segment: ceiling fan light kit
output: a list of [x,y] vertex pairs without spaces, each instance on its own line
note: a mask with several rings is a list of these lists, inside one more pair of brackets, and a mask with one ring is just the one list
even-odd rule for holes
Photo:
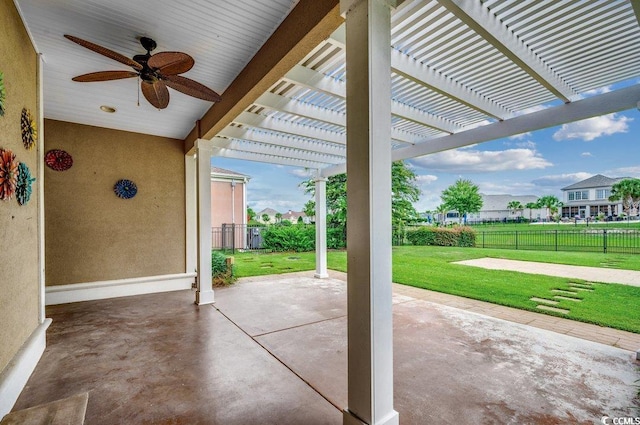
[[194,59],[186,53],[178,52],[160,52],[152,55],[151,53],[157,46],[155,41],[147,37],[140,37],[140,43],[147,53],[135,55],[132,59],[106,48],[71,35],[65,34],[64,37],[88,49],[133,68],[133,71],[123,71],[119,70],[94,72],[77,76],[71,80],[78,82],[96,82],[139,77],[141,90],[144,96],[150,104],[159,109],[163,109],[167,107],[170,99],[168,87],[193,97],[212,102],[218,102],[222,99],[219,94],[207,87],[189,78],[178,75],[189,71],[195,64]]

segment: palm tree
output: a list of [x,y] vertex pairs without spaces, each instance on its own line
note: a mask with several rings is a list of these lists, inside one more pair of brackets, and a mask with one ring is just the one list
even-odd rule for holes
[[507,205],[507,209],[514,211],[512,212],[516,212],[519,210],[521,211],[521,215],[522,217],[522,212],[523,206],[521,202],[517,200],[511,200]]
[[282,214],[279,212],[278,211],[275,215],[275,217],[276,223],[280,223],[282,220]]
[[437,218],[436,222],[443,223],[445,219],[445,216],[448,210],[445,204],[441,204],[434,210],[437,214]]
[[525,205],[525,208],[529,209],[529,222],[533,221],[532,220],[532,210],[535,209],[539,208],[537,203],[533,202],[530,202]]
[[612,187],[609,201],[613,202],[622,200],[623,208],[629,218],[632,209],[637,211],[640,206],[640,179],[632,178],[624,179],[616,183]]
[[269,223],[270,221],[270,216],[268,214],[264,213],[261,217],[263,222],[265,223]]
[[547,219],[551,219],[552,212],[553,210],[557,211],[558,206],[562,204],[556,196],[551,195],[547,195],[538,199],[537,205],[539,208],[544,207],[547,211]]

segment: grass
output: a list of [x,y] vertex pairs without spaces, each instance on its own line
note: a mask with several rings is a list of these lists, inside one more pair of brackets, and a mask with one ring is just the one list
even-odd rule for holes
[[[638,256],[566,252],[515,251],[472,248],[456,248],[421,246],[393,247],[393,278],[394,282],[527,310],[541,312],[535,308],[538,303],[528,300],[532,297],[549,298],[553,296],[551,289],[564,289],[571,282],[584,282],[580,280],[485,269],[454,264],[453,262],[469,259],[488,257],[577,265],[640,270]],[[581,299],[580,303],[560,300],[558,307],[571,310],[567,316],[549,312],[544,313],[614,328],[640,333],[640,288],[625,285],[596,283],[594,292],[581,292],[577,297]],[[262,275],[310,270],[315,269],[315,256],[313,252],[305,253],[283,253],[265,254],[245,253],[236,255],[236,269],[238,277]],[[328,252],[328,267],[335,270],[346,271],[346,251]]]

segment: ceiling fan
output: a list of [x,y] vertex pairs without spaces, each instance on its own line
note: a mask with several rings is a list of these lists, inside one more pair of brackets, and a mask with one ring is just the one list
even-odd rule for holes
[[178,75],[188,71],[192,68],[195,62],[193,58],[187,54],[180,52],[160,52],[152,55],[151,53],[157,46],[155,41],[147,37],[140,37],[140,43],[147,53],[135,55],[132,59],[106,48],[74,36],[65,34],[64,37],[86,48],[131,67],[135,71],[100,71],[76,76],[71,80],[79,82],[96,82],[139,77],[141,81],[140,87],[145,98],[156,108],[163,109],[167,107],[169,102],[169,87],[185,94],[208,101],[217,102],[221,101],[221,96],[207,87],[191,79]]

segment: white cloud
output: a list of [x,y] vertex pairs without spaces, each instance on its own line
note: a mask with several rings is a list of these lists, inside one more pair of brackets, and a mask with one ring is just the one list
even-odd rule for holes
[[586,141],[591,141],[599,137],[607,135],[612,135],[618,133],[626,133],[628,130],[628,123],[633,119],[625,116],[618,116],[615,114],[609,114],[563,125],[560,130],[556,131],[553,135],[554,140],[560,141],[574,139],[580,139]]
[[416,177],[416,181],[420,184],[428,185],[438,180],[438,177],[434,175],[417,175]]
[[521,183],[505,181],[500,182],[492,181],[487,181],[485,182],[479,182],[478,185],[481,193],[489,195],[498,194],[524,195],[536,193],[535,186],[531,183]]
[[583,157],[593,157],[593,154],[589,152],[582,152],[581,155]]
[[631,177],[640,178],[640,166],[631,166],[629,167],[623,167],[608,171],[604,174],[611,177]]
[[571,184],[579,181],[584,180],[594,175],[593,173],[581,172],[571,173],[564,174],[543,176],[539,178],[533,180],[532,183],[538,186],[563,186]]
[[511,149],[500,151],[461,150],[456,149],[417,158],[413,160],[413,164],[430,171],[434,171],[456,173],[470,173],[516,170],[540,169],[553,165],[539,154],[539,153],[532,149]]
[[530,132],[525,132],[527,133],[523,133],[512,136],[509,137],[509,140],[521,140],[531,137],[532,133]]
[[290,175],[304,179],[307,179],[315,174],[315,170],[302,168],[295,168],[287,171]]

